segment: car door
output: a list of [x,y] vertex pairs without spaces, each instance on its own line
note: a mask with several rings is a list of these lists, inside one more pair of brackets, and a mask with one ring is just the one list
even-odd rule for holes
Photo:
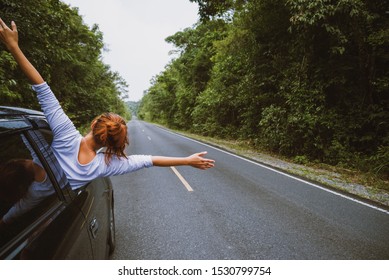
[[109,249],[108,244],[110,224],[110,201],[112,194],[111,186],[107,182],[105,178],[97,178],[80,190],[78,195],[85,197],[86,203],[83,204],[82,212],[84,213],[87,227],[89,232],[93,253],[95,259],[105,259],[108,257]]
[[[0,189],[0,218],[5,221],[0,228],[0,259],[93,259],[93,253],[89,233],[84,214],[80,211],[88,201],[82,196],[75,196],[71,190],[64,174],[53,154],[49,146],[51,134],[44,122],[32,123],[25,119],[14,119],[11,123],[7,120],[0,120],[0,176],[1,180]],[[11,174],[15,171],[15,163],[19,164],[20,160],[35,163],[43,168],[46,176],[45,180],[39,181],[38,187],[32,188],[32,184],[25,184],[24,179],[30,176],[29,172],[22,168],[20,173]],[[12,190],[18,189],[23,184],[27,186],[23,192],[14,194]]]

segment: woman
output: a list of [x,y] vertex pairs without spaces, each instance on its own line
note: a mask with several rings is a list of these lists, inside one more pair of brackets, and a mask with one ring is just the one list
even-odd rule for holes
[[[170,166],[187,165],[202,169],[207,169],[214,166],[214,160],[204,158],[205,152],[197,153],[187,157],[171,157],[136,155],[126,156],[124,150],[127,143],[127,128],[124,120],[118,115],[111,113],[103,114],[94,119],[91,125],[91,131],[84,137],[79,133],[62,109],[58,101],[39,73],[22,52],[18,44],[18,34],[16,24],[12,21],[10,29],[0,18],[0,38],[14,58],[31,83],[33,88],[37,93],[38,100],[52,130],[54,135],[52,146],[53,151],[64,171],[72,188],[77,189],[97,177],[117,175],[135,171],[144,167],[159,166]],[[107,148],[105,153],[97,152],[102,148]]]

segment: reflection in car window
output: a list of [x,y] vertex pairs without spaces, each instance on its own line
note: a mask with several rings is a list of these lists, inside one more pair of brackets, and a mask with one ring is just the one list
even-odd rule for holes
[[[37,154],[27,139],[33,139],[35,143],[39,143],[38,148],[45,158],[51,159],[50,148],[40,133],[28,132],[17,133],[0,137],[1,148],[0,153],[0,247],[14,237],[32,222],[51,205],[56,198],[53,185],[46,171]],[[53,174],[61,181],[61,174]],[[63,184],[67,184],[64,180]]]
[[51,144],[53,137],[51,131],[42,129],[41,130],[32,132],[32,131],[29,132],[33,142],[37,144],[39,148],[41,154],[50,167],[50,171],[52,171],[52,175],[55,177],[55,181],[58,183],[58,187],[62,189],[69,186],[65,175],[63,171],[53,153],[49,145],[49,143]]

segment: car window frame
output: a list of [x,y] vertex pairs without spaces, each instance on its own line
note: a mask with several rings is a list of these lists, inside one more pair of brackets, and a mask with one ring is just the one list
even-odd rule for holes
[[[19,121],[27,123],[21,130],[20,128],[12,129],[6,134],[23,134],[37,155],[46,172],[49,179],[50,180],[55,191],[52,204],[40,214],[12,238],[5,243],[0,249],[0,259],[13,259],[19,255],[33,240],[33,236],[37,237],[43,231],[45,226],[52,221],[65,209],[67,204],[71,201],[74,194],[70,187],[65,175],[54,155],[49,144],[43,136],[42,132],[38,131],[41,129],[47,129],[51,131],[47,123],[44,119],[40,118],[40,122],[34,122],[32,119],[22,118]],[[61,178],[65,178],[65,182],[58,182],[57,178],[53,170],[53,164],[55,168],[59,168]],[[46,152],[53,157],[52,164],[46,159],[41,150],[47,148]],[[38,139],[45,142],[36,143],[37,138]],[[63,183],[63,188],[60,187]]]

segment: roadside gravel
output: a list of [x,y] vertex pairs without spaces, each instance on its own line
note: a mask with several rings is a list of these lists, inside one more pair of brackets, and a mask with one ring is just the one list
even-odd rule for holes
[[378,190],[371,187],[352,182],[348,182],[341,173],[318,168],[315,168],[307,166],[284,161],[267,155],[256,153],[243,153],[243,155],[265,164],[279,169],[295,175],[300,176],[309,180],[320,183],[322,185],[338,190],[355,195],[356,196],[382,205],[389,206],[389,193],[383,190]]

